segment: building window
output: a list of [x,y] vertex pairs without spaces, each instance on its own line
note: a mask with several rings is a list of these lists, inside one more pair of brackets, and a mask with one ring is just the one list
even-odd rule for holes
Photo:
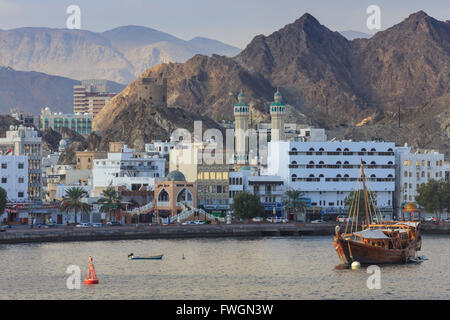
[[2,169],[6,169],[7,167],[7,163],[2,163],[1,166]]
[[2,177],[1,182],[2,183],[7,183],[7,178],[6,177]]
[[404,160],[404,166],[408,166],[408,161],[406,160]]
[[24,192],[18,192],[18,198],[23,198],[24,196]]
[[24,178],[23,177],[19,177],[18,179],[18,183],[24,183]]
[[18,169],[23,169],[24,167],[24,163],[18,163]]

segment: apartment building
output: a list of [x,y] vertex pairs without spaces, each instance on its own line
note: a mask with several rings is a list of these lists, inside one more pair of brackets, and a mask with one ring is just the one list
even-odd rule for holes
[[429,150],[413,149],[405,144],[405,147],[397,147],[396,152],[397,173],[396,200],[396,205],[397,213],[400,214],[401,209],[409,202],[415,202],[415,196],[418,195],[417,190],[421,184],[426,184],[430,179],[438,180],[445,179],[446,166],[444,160],[444,155],[434,150]]
[[6,155],[9,154],[17,156],[27,156],[28,162],[28,183],[27,196],[29,200],[34,201],[41,200],[42,196],[42,168],[41,164],[42,158],[42,138],[38,136],[38,131],[37,131],[30,127],[26,127],[22,126],[11,126],[9,131],[6,132],[6,137],[0,139],[0,154]]
[[315,207],[325,213],[332,213],[345,212],[345,198],[358,187],[357,182],[361,162],[364,166],[367,187],[376,194],[377,205],[385,215],[391,216],[393,209],[393,197],[395,189],[395,157],[394,153],[395,147],[394,143],[384,142],[362,142],[340,141],[310,142],[280,141],[269,143],[268,174],[281,176],[289,188],[302,191],[311,203],[311,207]]
[[89,135],[92,131],[92,121],[93,117],[92,114],[85,112],[86,113],[64,114],[62,112],[56,113],[57,112],[52,113],[50,107],[45,107],[47,108],[41,109],[40,122],[40,128],[44,130],[50,128],[57,131],[61,128],[65,127],[77,132],[82,135]]

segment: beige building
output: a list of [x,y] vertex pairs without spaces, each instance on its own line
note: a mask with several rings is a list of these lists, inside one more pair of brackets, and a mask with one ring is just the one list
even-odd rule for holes
[[198,205],[204,208],[208,213],[223,215],[230,209],[229,202],[229,173],[232,168],[232,165],[223,164],[221,165],[199,165],[197,171],[197,193]]
[[107,154],[106,152],[86,151],[77,151],[76,154],[76,162],[75,169],[80,170],[92,170],[94,165],[94,159],[101,159],[106,158]]
[[95,79],[91,80],[83,80],[80,85],[74,85],[73,91],[74,105],[73,103],[74,113],[89,113],[93,118],[97,115],[105,105],[109,103],[112,98],[117,94],[115,93],[108,92],[108,85],[106,80],[98,80]]
[[173,171],[168,174],[166,179],[161,181],[155,182],[154,192],[155,198],[155,212],[157,216],[165,218],[173,216],[183,211],[184,208],[183,203],[197,208],[197,186],[195,182],[188,182],[183,174],[178,171]]

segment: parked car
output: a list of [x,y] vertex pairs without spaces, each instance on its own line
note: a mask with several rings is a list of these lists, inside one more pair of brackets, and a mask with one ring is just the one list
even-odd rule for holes
[[450,222],[450,218],[446,219],[445,218],[444,222]]
[[272,218],[268,218],[267,221],[273,223],[287,223],[287,219],[282,218],[278,217],[270,217]]
[[103,227],[103,224],[101,223],[93,223],[92,226],[95,227]]
[[201,224],[205,224],[205,221],[201,220],[196,220],[195,219],[194,224],[200,225]]
[[88,223],[79,223],[81,224],[77,224],[76,227],[82,228],[86,228],[90,227],[90,224]]
[[255,217],[250,220],[253,222],[262,222],[265,220],[261,217]]
[[122,224],[120,222],[116,221],[111,221],[107,222],[107,225],[110,226],[121,226]]
[[434,217],[427,217],[423,219],[425,220],[423,221],[429,221],[427,222],[432,221],[436,221],[436,218]]
[[336,220],[338,221],[336,222],[343,222],[347,221],[348,218],[346,216],[342,215],[338,216]]
[[319,219],[311,221],[311,223],[317,224],[318,223],[325,223],[326,221],[322,219]]

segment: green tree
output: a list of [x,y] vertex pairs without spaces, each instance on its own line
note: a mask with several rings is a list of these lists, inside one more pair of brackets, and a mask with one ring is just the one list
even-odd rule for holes
[[77,212],[88,213],[91,211],[91,206],[86,203],[80,200],[89,196],[87,192],[83,188],[79,187],[72,187],[67,189],[64,197],[61,203],[60,207],[60,211],[64,212],[67,214],[73,210],[75,214],[75,224],[77,224]]
[[415,198],[416,202],[421,206],[428,212],[438,213],[438,220],[442,219],[441,218],[441,213],[446,209],[450,208],[450,183],[448,179],[447,181],[441,180],[437,181],[432,179],[425,184],[420,185],[417,191],[418,194]]
[[304,193],[302,191],[296,190],[291,189],[286,192],[287,199],[284,201],[284,205],[290,212],[295,214],[299,211],[301,212],[305,212],[306,208],[306,203],[302,198],[304,197]]
[[[355,216],[357,213],[359,217],[359,221],[365,221],[365,206],[364,191],[361,189],[355,190],[349,193],[349,194],[344,200],[344,204],[347,208],[347,214],[350,216],[354,210],[352,206],[359,206],[356,208]],[[376,207],[376,200],[377,194],[371,191],[367,190],[368,196],[368,201],[369,199],[368,205],[369,215],[374,209],[372,205],[372,201]]]
[[100,210],[100,212],[106,213],[108,217],[109,215],[110,221],[112,216],[115,216],[116,221],[117,219],[117,213],[118,213],[120,209],[124,209],[124,205],[122,202],[122,198],[118,191],[116,191],[113,186],[112,188],[111,186],[107,188],[102,192],[101,197],[96,203],[101,205]]
[[250,219],[254,217],[261,216],[264,214],[264,208],[261,202],[259,197],[257,195],[246,192],[241,192],[236,194],[233,198],[233,209],[235,213],[239,218],[244,219]]
[[0,187],[0,215],[2,215],[3,214],[6,207],[7,199],[7,193],[4,189]]

